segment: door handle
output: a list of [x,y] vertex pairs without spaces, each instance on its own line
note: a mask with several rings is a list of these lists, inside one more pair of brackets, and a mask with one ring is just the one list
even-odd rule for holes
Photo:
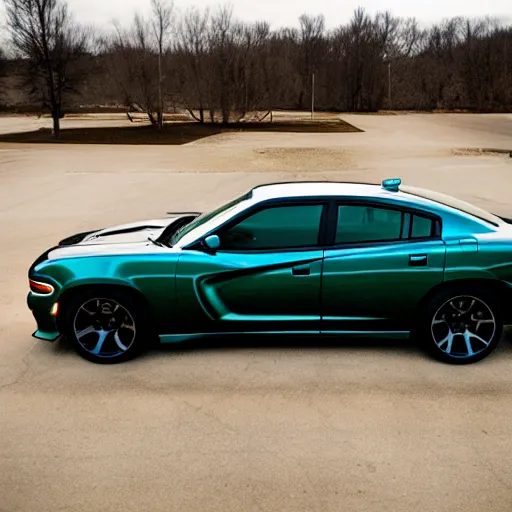
[[427,266],[428,262],[428,256],[426,255],[410,255],[409,258],[409,266],[416,267]]
[[295,276],[309,276],[311,273],[311,269],[309,265],[306,265],[302,266],[298,266],[293,268],[292,271],[292,275]]

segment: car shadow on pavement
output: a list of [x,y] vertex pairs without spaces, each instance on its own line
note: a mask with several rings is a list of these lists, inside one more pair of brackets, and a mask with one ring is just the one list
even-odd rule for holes
[[[326,350],[354,352],[355,351],[373,353],[387,353],[392,352],[405,357],[425,357],[426,350],[416,340],[363,338],[342,338],[338,336],[295,335],[230,335],[204,337],[172,344],[158,345],[153,349],[146,352],[142,357],[147,358],[158,357],[164,354],[184,354],[197,352],[218,351],[256,350],[260,349],[265,350]],[[506,328],[501,342],[495,353],[512,352],[512,328]]]
[[254,335],[208,336],[178,343],[161,345],[147,352],[144,357],[156,357],[160,354],[182,354],[186,353],[216,351],[214,352],[245,350],[313,350],[334,350],[338,351],[353,350],[386,352],[393,351],[408,355],[420,355],[423,351],[414,341],[388,339],[384,340],[363,338],[354,339],[342,338],[333,336],[297,335]]

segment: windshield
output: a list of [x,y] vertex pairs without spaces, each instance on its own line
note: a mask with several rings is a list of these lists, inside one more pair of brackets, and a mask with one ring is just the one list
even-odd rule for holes
[[458,210],[472,216],[488,222],[497,226],[503,221],[501,219],[485,210],[471,204],[441,193],[419,188],[407,186],[401,186],[400,190],[406,193],[424,198]]
[[171,245],[175,245],[184,237],[194,230],[218,216],[223,214],[237,207],[241,203],[249,198],[249,194],[246,194],[208,213],[204,213],[195,219],[190,223],[185,225],[174,234],[171,240]]

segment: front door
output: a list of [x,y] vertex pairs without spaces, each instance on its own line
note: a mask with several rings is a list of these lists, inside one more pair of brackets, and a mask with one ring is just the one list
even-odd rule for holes
[[411,327],[412,316],[419,301],[435,286],[443,281],[446,249],[440,235],[440,222],[435,218],[393,208],[360,204],[338,204],[335,247],[325,252],[322,294],[323,332],[339,332],[349,334],[371,334],[386,333],[407,334]]
[[322,203],[304,204],[273,204],[259,209],[219,230],[220,249],[214,253],[203,250],[184,250],[179,259],[176,286],[178,305],[183,320],[176,330],[180,333],[278,332],[319,332],[321,315],[320,304],[323,251],[319,243],[324,207]]

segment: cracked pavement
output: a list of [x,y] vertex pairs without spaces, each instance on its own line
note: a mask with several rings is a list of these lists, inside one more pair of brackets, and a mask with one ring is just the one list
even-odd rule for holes
[[[325,179],[375,181],[400,175],[411,184],[436,188],[511,217],[512,161],[503,155],[453,156],[453,148],[512,148],[512,116],[343,116],[366,131],[360,134],[229,134],[181,147],[37,146],[0,145],[0,283],[4,292],[0,297],[0,510],[9,512],[84,511],[167,511],[386,512],[434,511],[439,512],[509,512],[512,508],[512,334],[509,330],[495,355],[479,364],[462,368],[437,364],[412,345],[401,342],[329,342],[316,339],[254,339],[207,342],[155,350],[128,364],[112,367],[96,366],[80,359],[64,343],[48,344],[30,338],[35,326],[25,303],[28,265],[49,246],[70,234],[111,224],[162,217],[169,211],[209,209],[261,182],[301,179]],[[8,129],[9,119],[0,119],[0,132]]]

